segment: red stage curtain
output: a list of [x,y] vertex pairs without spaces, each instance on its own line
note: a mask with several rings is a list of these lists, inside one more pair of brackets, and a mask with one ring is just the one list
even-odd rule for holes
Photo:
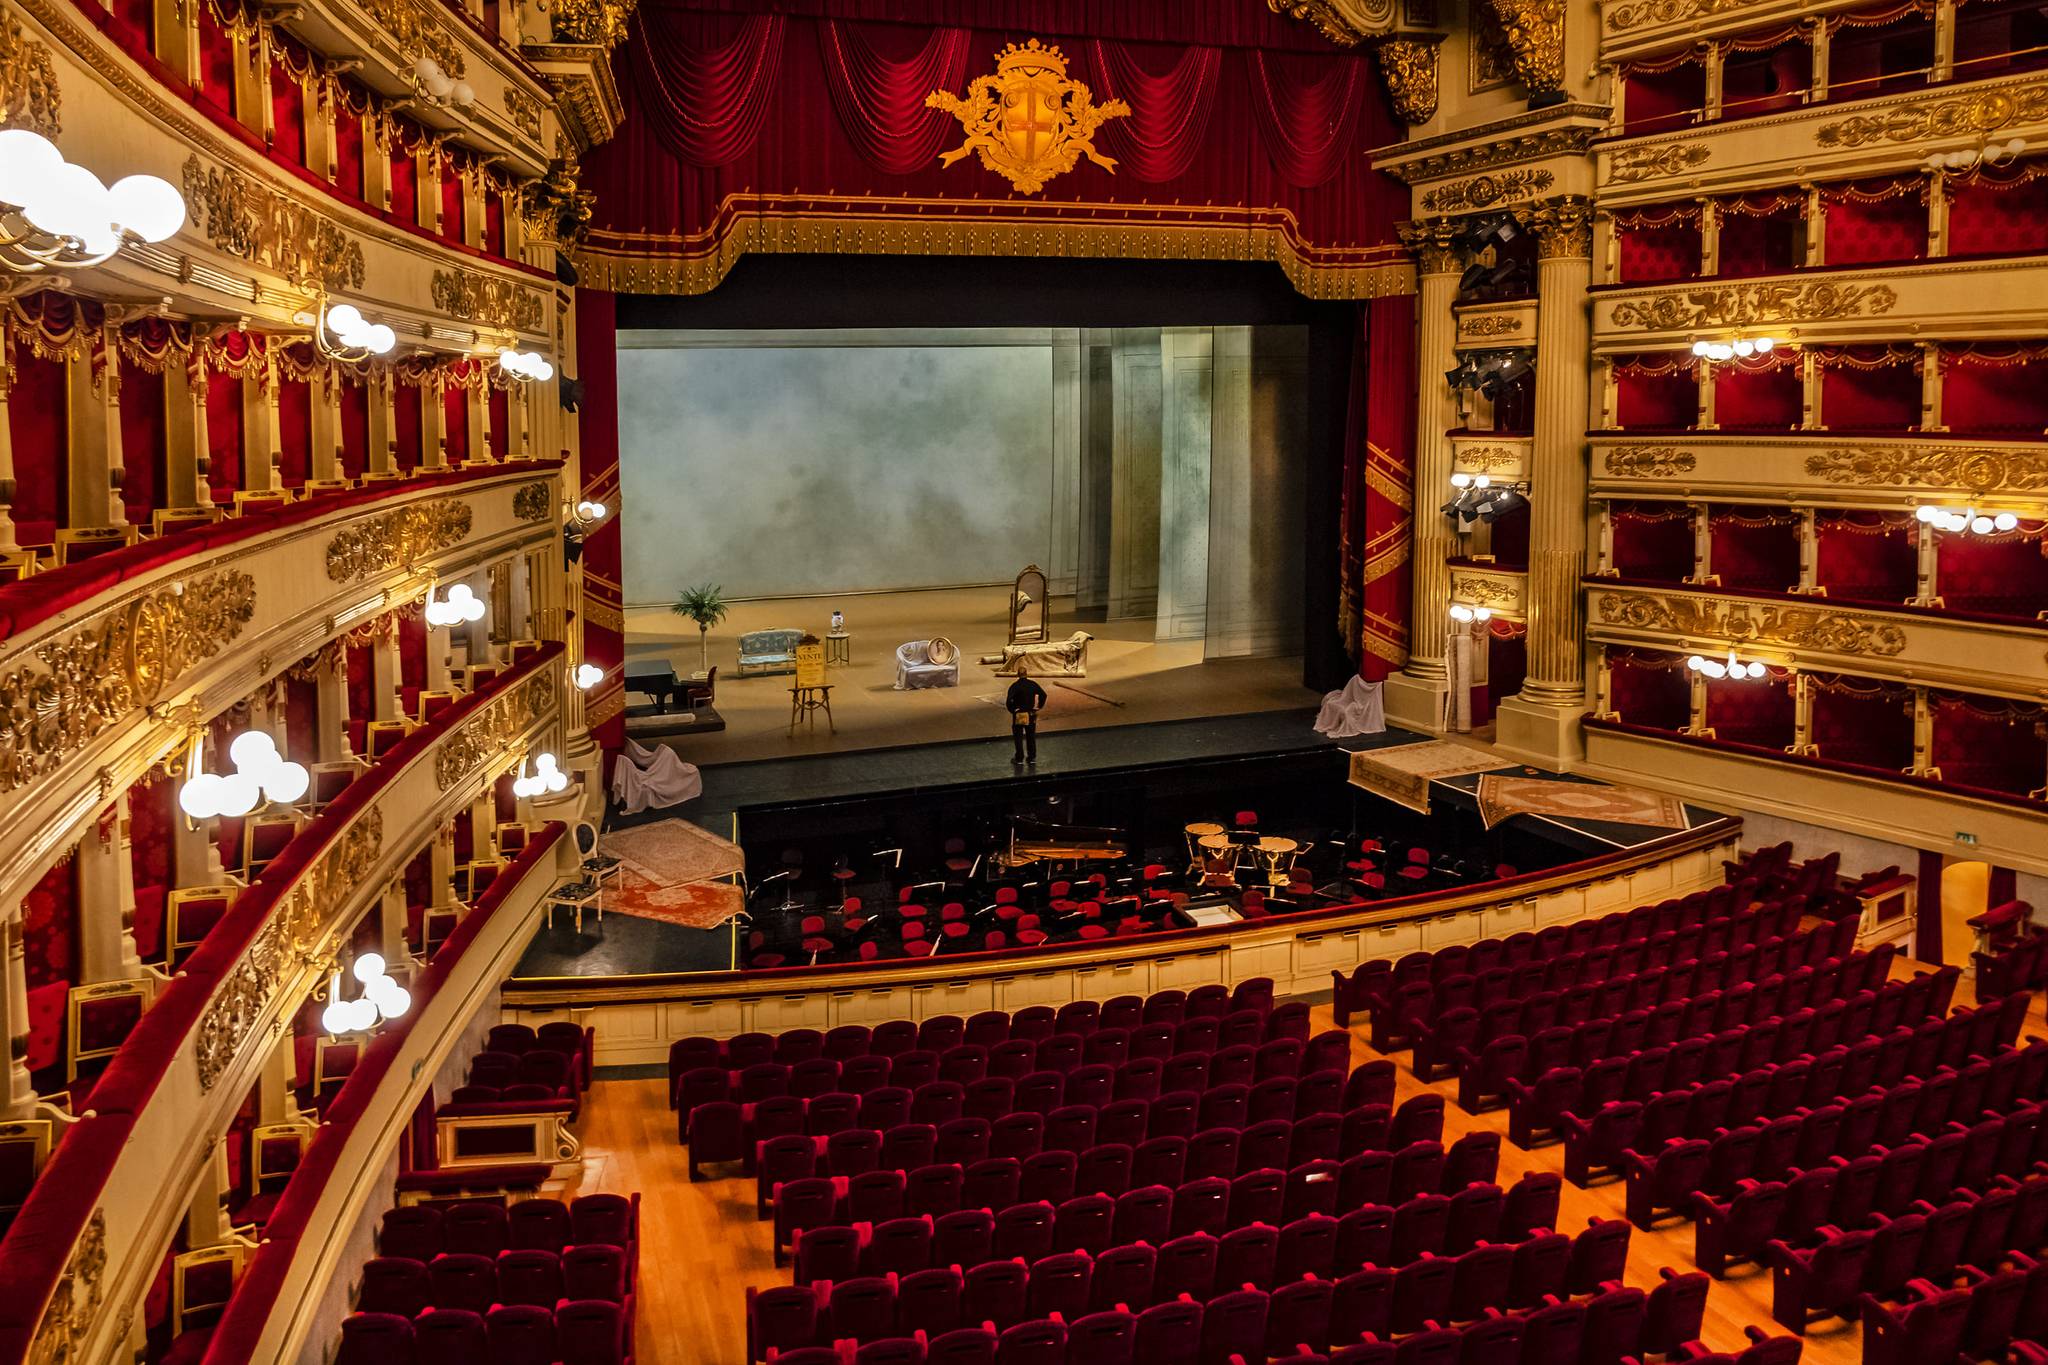
[[10,377],[8,414],[17,488],[11,513],[17,525],[19,544],[50,543],[56,528],[68,523],[68,376],[66,363],[35,356],[24,341],[12,346],[14,369]]
[[2040,523],[2024,523],[2013,532],[1988,535],[1936,533],[1936,590],[1948,609],[2030,619],[2048,608],[2048,561],[2043,552],[2048,546]]
[[167,447],[165,375],[152,372],[124,357],[119,362],[119,406],[123,476],[122,498],[130,520],[144,526],[150,523],[152,510],[165,505]]
[[1709,519],[1711,573],[1726,587],[1782,592],[1797,586],[1799,571],[1798,517],[1745,506],[1712,508]]
[[278,393],[278,453],[280,457],[280,476],[283,486],[292,489],[302,489],[311,472],[311,411],[312,397],[310,381],[280,379]]
[[1097,41],[1089,44],[1100,101],[1122,99],[1131,106],[1132,115],[1106,123],[1099,136],[1106,152],[1137,180],[1153,183],[1172,181],[1185,173],[1202,147],[1216,98],[1221,68],[1222,50],[1210,47],[1191,47],[1182,52],[1170,71],[1155,73],[1144,68],[1133,49]]
[[466,463],[469,457],[469,444],[468,391],[456,385],[448,384],[442,394],[445,458],[449,465],[460,465]]
[[396,457],[396,469],[407,470],[418,468],[422,462],[422,403],[427,400],[426,392],[419,386],[394,381],[392,386],[393,404],[393,441]]
[[928,165],[944,150],[958,124],[948,113],[925,107],[925,97],[935,89],[959,90],[966,81],[971,32],[961,27],[924,31],[892,25],[868,26],[826,21],[815,26],[834,113],[852,146],[877,169],[891,175],[908,175]]
[[1948,254],[1952,257],[2032,253],[2048,250],[2048,163],[2037,160],[2024,162],[2008,171],[1979,171],[1948,177]]
[[182,817],[175,804],[175,781],[159,773],[151,779],[136,782],[129,790],[131,870],[136,893],[135,941],[138,954],[145,961],[161,958],[165,894],[173,883],[172,850],[176,821]]
[[1690,575],[1694,568],[1693,517],[1689,508],[1677,503],[1616,501],[1610,504],[1614,569],[1623,578],[1678,582]]
[[1700,273],[1702,259],[1700,230],[1696,219],[1629,228],[1617,226],[1617,283],[1640,284],[1692,278]]
[[[271,89],[273,136],[271,147],[273,154],[296,166],[306,165],[304,126],[304,91],[283,60],[274,59],[272,64]],[[298,53],[301,66],[309,61],[307,54]]]
[[2048,355],[2034,355],[2035,348],[1999,343],[1945,347],[1942,356],[1942,423],[1955,432],[2042,434],[2048,427]]
[[1936,692],[1929,695],[1933,724],[1929,758],[1946,783],[2023,797],[2048,782],[2048,745],[2039,732],[2044,715],[2041,706],[1974,694]]
[[1317,59],[1274,55],[1255,50],[1250,53],[1254,112],[1259,121],[1267,152],[1284,181],[1299,188],[1313,188],[1329,180],[1353,149],[1353,135],[1370,75],[1363,63],[1345,63],[1333,71],[1328,63]]
[[[584,383],[584,399],[579,409],[583,495],[616,506],[619,480],[618,396],[615,297],[609,293],[579,288],[576,295],[579,379]],[[624,661],[620,588],[621,560],[619,517],[611,516],[586,537],[584,545],[584,601],[575,607],[582,613],[584,659],[606,670],[617,670]],[[585,697],[586,719],[593,737],[606,751],[609,766],[624,740],[624,692],[616,674],[611,674]]]
[[339,393],[341,463],[344,476],[359,479],[367,467],[369,393],[366,386],[352,377],[341,381]]
[[1690,680],[1681,657],[1645,651],[1610,648],[1607,654],[1610,678],[1610,705],[1625,723],[1674,732],[1690,724]]
[[1718,365],[1714,373],[1714,413],[1719,428],[1731,431],[1789,430],[1798,427],[1802,416],[1803,386],[1797,359],[1788,355],[1781,362],[1774,351],[1761,365],[1738,360]]
[[1913,702],[1910,688],[1842,675],[1817,674],[1812,675],[1812,738],[1822,758],[1897,773],[1910,767],[1913,759]]
[[1816,580],[1831,599],[1899,604],[1914,596],[1917,589],[1917,524],[1912,516],[1875,513],[1820,512],[1815,519],[1817,553]]
[[751,151],[774,100],[788,23],[780,14],[760,14],[741,19],[729,40],[715,45],[693,45],[691,15],[646,8],[635,15],[636,32],[626,45],[629,77],[640,99],[636,111],[677,160],[698,167],[725,166]]
[[1924,175],[1916,174],[1883,181],[1826,187],[1821,193],[1825,205],[1824,224],[1825,260],[1829,266],[1899,262],[1926,256],[1928,222]]
[[1705,723],[1721,741],[1782,751],[1795,741],[1795,709],[1790,675],[1773,670],[1760,679],[1707,679]]
[[1414,497],[1412,447],[1414,424],[1413,295],[1383,297],[1360,307],[1353,340],[1351,381],[1348,395],[1340,531],[1339,627],[1347,648],[1357,654],[1361,677],[1376,682],[1407,661],[1410,642],[1411,566],[1409,560]]
[[1921,415],[1921,382],[1917,353],[1913,348],[1876,346],[1832,349],[1820,358],[1821,422],[1830,430],[1906,431],[1918,428]]
[[52,985],[77,983],[77,908],[74,854],[68,851],[32,885],[22,902],[25,981],[31,990]]
[[243,446],[243,382],[237,375],[209,374],[207,378],[207,432],[210,467],[208,482],[215,502],[227,507],[233,503],[233,494],[242,487]]
[[1617,364],[1615,422],[1621,430],[1664,431],[1692,428],[1697,422],[1699,397],[1697,381],[1690,365],[1666,374],[1642,373]]

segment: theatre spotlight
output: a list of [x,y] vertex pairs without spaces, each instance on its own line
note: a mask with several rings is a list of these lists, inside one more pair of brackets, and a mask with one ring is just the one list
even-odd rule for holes
[[1474,387],[1478,382],[1480,374],[1479,362],[1469,355],[1461,358],[1458,364],[1444,373],[1447,385],[1454,390],[1462,388]]

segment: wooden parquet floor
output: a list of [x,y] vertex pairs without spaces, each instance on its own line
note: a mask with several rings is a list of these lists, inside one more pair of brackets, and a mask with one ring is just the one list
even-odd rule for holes
[[[581,1191],[641,1192],[644,1201],[636,1358],[640,1365],[744,1365],[744,1289],[786,1282],[790,1271],[773,1265],[769,1225],[753,1218],[753,1181],[732,1176],[691,1185],[661,1080],[598,1081],[586,1106],[583,1135],[587,1166]],[[1702,1335],[1709,1348],[1738,1349],[1750,1324],[1776,1335],[1783,1331],[1770,1319],[1771,1277],[1765,1269],[1746,1267],[1711,1287]],[[1525,1151],[1505,1141],[1505,1110],[1469,1116],[1454,1103],[1455,1081],[1425,1086],[1407,1069],[1407,1053],[1398,1054],[1398,1102],[1429,1088],[1447,1097],[1445,1145],[1471,1130],[1490,1129],[1504,1135],[1499,1180],[1503,1188],[1530,1171],[1562,1172],[1562,1144]],[[1657,1283],[1660,1266],[1693,1269],[1694,1224],[1674,1220],[1652,1232],[1633,1232],[1626,1281],[1648,1289]],[[1622,1217],[1622,1185],[1616,1181],[1584,1190],[1565,1182],[1558,1229],[1573,1233],[1592,1218]],[[1804,1365],[1856,1365],[1862,1358],[1860,1327],[1831,1322],[1807,1334]],[[1353,1065],[1375,1058],[1362,1023],[1353,1029]],[[2037,998],[2022,1034],[2048,1033],[2048,1020]],[[1333,1027],[1328,1005],[1312,1010],[1312,1032]],[[1895,975],[1910,976],[1919,964],[1900,962]],[[1967,981],[1958,992],[1958,1004],[1971,1002]]]

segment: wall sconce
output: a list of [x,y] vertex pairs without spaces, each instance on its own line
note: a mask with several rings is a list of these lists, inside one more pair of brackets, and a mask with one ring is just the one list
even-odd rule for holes
[[1916,517],[1919,522],[1930,524],[1939,530],[1955,533],[1972,533],[1980,535],[2011,531],[2017,527],[2019,519],[2016,514],[2009,512],[1992,513],[1980,511],[1972,507],[1954,509],[1924,504],[1917,509]]
[[605,669],[585,661],[576,667],[573,674],[573,681],[579,690],[587,691],[596,686],[605,677]]
[[585,499],[577,502],[574,506],[572,520],[580,526],[587,527],[601,521],[608,515],[610,510],[606,504],[600,501]]
[[344,304],[328,307],[323,299],[315,313],[298,315],[296,320],[313,328],[313,337],[317,350],[331,358],[352,363],[387,354],[395,347],[396,333],[386,324],[369,322],[353,305]]
[[424,616],[427,625],[435,627],[450,627],[479,620],[485,615],[485,605],[465,583],[456,583],[449,588],[444,599],[436,600],[431,589],[424,607]]
[[178,795],[181,811],[195,823],[219,816],[244,817],[265,800],[278,804],[290,804],[303,797],[311,782],[306,766],[286,760],[278,751],[274,740],[266,732],[251,730],[236,737],[229,746],[229,756],[237,770],[232,774],[208,774],[199,767],[199,739],[195,736],[187,778]]
[[2003,142],[1988,142],[1976,148],[1932,153],[1926,163],[1929,170],[1965,171],[1981,165],[1996,167],[2011,162],[2027,149],[2027,141],[2019,136]]
[[352,1002],[341,999],[342,977],[338,971],[332,975],[329,987],[329,1002],[321,1016],[322,1027],[328,1034],[337,1036],[351,1032],[366,1032],[381,1022],[398,1019],[410,1011],[411,994],[387,973],[385,959],[372,951],[358,956],[352,965],[352,974],[363,987],[363,994]]
[[568,776],[559,770],[557,760],[551,752],[542,752],[533,759],[535,772],[530,776],[525,773],[526,762],[522,760],[520,774],[513,782],[512,790],[515,797],[528,798],[565,790],[568,784]]
[[112,257],[125,242],[162,242],[175,235],[186,219],[186,205],[178,189],[154,175],[132,175],[106,187],[88,168],[66,162],[52,142],[27,129],[0,130],[0,263],[19,273],[97,265]]
[[1731,647],[1725,660],[1710,659],[1696,653],[1687,659],[1687,669],[1717,680],[1726,678],[1738,680],[1763,678],[1767,667],[1761,662],[1750,661],[1746,663],[1739,661]]
[[415,94],[434,104],[457,109],[466,109],[475,103],[475,92],[468,82],[448,76],[433,58],[423,55],[414,63],[410,74]]
[[1692,354],[1697,357],[1717,362],[1723,362],[1739,357],[1746,358],[1753,355],[1770,353],[1776,345],[1775,339],[1768,337],[1753,338],[1738,338],[1728,343],[1700,341],[1693,343]]
[[498,358],[501,368],[521,378],[537,381],[546,381],[554,376],[555,370],[551,363],[539,354],[521,351],[514,348],[501,348],[498,352]]
[[1462,624],[1489,621],[1493,613],[1489,608],[1467,606],[1463,604],[1452,604],[1448,610],[1452,619]]

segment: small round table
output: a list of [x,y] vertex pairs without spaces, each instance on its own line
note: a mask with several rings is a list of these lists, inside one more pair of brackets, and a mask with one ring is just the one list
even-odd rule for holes
[[850,633],[845,631],[828,632],[825,638],[825,657],[828,664],[836,663],[850,666]]

